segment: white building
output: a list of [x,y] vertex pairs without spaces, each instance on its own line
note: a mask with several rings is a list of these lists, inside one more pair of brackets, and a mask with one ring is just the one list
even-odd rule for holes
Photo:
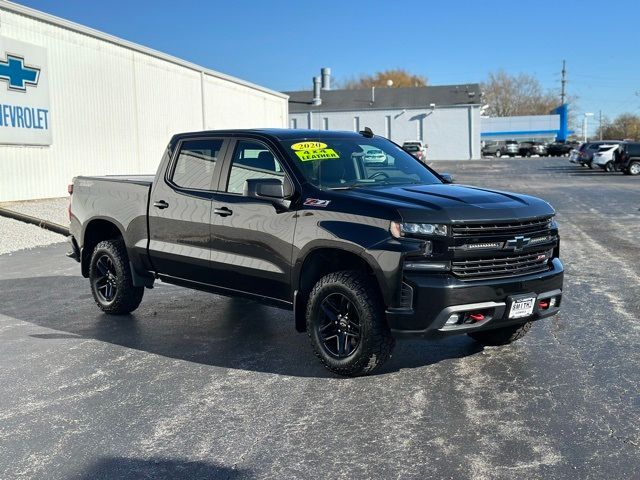
[[177,132],[226,128],[286,127],[288,111],[287,95],[249,83],[35,10],[0,0],[0,201],[5,201],[65,196],[67,185],[75,175],[153,173],[171,136]]
[[315,90],[284,92],[290,96],[289,113],[289,128],[300,128],[361,131],[364,127],[370,127],[375,134],[384,136],[399,144],[405,141],[419,140],[428,144],[427,160],[459,160],[480,158],[480,124],[481,92],[478,84],[417,87],[407,88],[384,88],[353,90],[331,90],[329,72],[325,67],[321,78],[315,77]]

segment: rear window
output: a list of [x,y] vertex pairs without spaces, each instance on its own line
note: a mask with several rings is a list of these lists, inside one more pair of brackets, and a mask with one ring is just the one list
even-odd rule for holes
[[201,190],[210,190],[216,161],[223,142],[223,139],[205,139],[201,140],[191,140],[185,141],[181,144],[180,151],[175,164],[171,179],[175,185],[185,188]]
[[603,152],[608,151],[612,149],[617,148],[617,145],[601,145],[598,150],[598,151]]
[[416,145],[405,145],[404,149],[407,151],[411,152],[415,152],[419,150],[419,147]]

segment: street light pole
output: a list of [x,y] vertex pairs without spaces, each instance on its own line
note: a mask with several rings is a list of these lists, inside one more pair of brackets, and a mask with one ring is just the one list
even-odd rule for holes
[[588,117],[590,117],[594,116],[594,113],[588,112],[584,113],[583,124],[583,141],[586,142],[587,140]]

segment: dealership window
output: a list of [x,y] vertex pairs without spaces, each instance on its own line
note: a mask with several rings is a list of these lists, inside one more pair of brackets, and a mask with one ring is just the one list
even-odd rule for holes
[[177,186],[185,188],[204,190],[210,190],[216,161],[223,142],[221,139],[204,139],[202,140],[194,140],[184,141],[181,145],[180,152],[176,161],[172,176],[172,180]]
[[385,118],[385,137],[388,139],[392,138],[391,137],[391,116],[389,115],[388,114]]
[[353,120],[353,127],[355,132],[359,132],[360,130],[360,118],[359,116],[355,116]]
[[329,121],[328,117],[324,117],[323,120],[323,129],[325,130],[329,130]]
[[284,172],[280,164],[275,158],[272,152],[262,143],[250,141],[240,141],[237,146],[233,156],[232,165],[227,185],[226,191],[230,193],[239,194],[243,194],[246,179],[271,178],[284,178]]
[[296,120],[295,118],[290,120],[290,128],[293,129],[297,129],[297,118]]

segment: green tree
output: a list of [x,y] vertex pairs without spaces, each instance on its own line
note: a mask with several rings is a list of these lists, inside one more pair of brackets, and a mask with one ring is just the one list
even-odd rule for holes
[[427,85],[427,78],[421,75],[412,74],[404,69],[398,68],[378,72],[372,75],[362,74],[354,78],[349,79],[339,84],[340,88],[347,89],[367,89],[373,87],[391,87],[395,88],[406,87],[421,87]]

